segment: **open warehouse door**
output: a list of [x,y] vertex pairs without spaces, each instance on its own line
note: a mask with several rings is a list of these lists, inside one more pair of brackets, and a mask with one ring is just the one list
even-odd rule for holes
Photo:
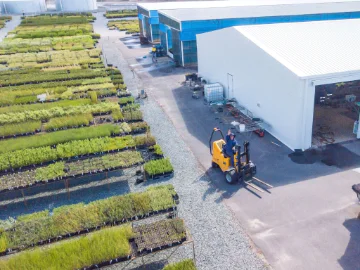
[[315,87],[315,101],[314,110],[313,129],[312,146],[322,146],[328,144],[339,143],[354,140],[360,137],[359,123],[360,103],[360,81],[352,81],[333,84],[321,85]]

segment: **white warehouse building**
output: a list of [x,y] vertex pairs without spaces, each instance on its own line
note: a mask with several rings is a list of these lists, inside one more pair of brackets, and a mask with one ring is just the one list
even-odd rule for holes
[[5,0],[1,1],[0,2],[1,6],[1,10],[3,14],[19,14],[26,13],[24,14],[35,13],[39,13],[46,12],[47,8],[45,0],[9,0],[3,1]]
[[224,87],[226,96],[230,98],[236,98],[239,104],[252,112],[254,116],[262,118],[268,125],[267,131],[293,150],[298,149],[304,150],[316,146],[353,140],[360,138],[360,130],[357,124],[359,119],[360,102],[360,49],[360,20],[356,19],[342,20],[239,26],[224,29],[197,35],[198,57],[198,74],[209,82],[220,82]]
[[57,11],[70,12],[83,12],[92,11],[97,9],[97,4],[96,0],[56,0],[56,7]]

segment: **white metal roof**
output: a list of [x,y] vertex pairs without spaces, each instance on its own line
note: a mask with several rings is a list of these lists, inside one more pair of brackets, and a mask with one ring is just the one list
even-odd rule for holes
[[360,11],[360,0],[331,0],[327,1],[317,0],[309,1],[311,0],[296,1],[298,0],[282,1],[270,0],[272,1],[241,1],[237,4],[233,4],[233,6],[207,8],[205,12],[202,8],[197,8],[187,9],[183,8],[173,9],[162,9],[158,12],[178,21],[189,21],[204,20],[219,19],[242,18],[292,15],[315,14],[332,13],[349,12]]
[[310,22],[288,23],[261,25],[236,26],[235,29],[275,59],[300,77],[307,78],[323,77],[327,75],[356,72],[360,71],[360,19],[352,19],[350,20],[318,21]]
[[189,1],[167,2],[143,3],[138,3],[137,5],[148,11],[153,10],[168,10],[181,9],[196,8],[219,7],[245,6],[271,5],[284,4],[314,3],[333,2],[347,2],[358,1],[356,0],[226,0],[221,1]]

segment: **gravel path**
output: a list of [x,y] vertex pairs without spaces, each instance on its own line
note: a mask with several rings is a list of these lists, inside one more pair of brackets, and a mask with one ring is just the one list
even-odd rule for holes
[[[150,94],[148,100],[142,102],[142,110],[146,121],[150,124],[152,133],[162,148],[166,156],[170,158],[175,170],[175,177],[164,182],[173,184],[180,197],[179,216],[184,219],[186,224],[190,230],[195,243],[196,261],[197,268],[202,270],[233,269],[264,269],[268,267],[264,262],[255,252],[252,246],[251,241],[225,205],[221,201],[220,194],[216,193],[214,188],[192,153],[184,142],[167,116]],[[136,94],[143,88],[141,81],[130,69],[127,61],[134,61],[127,54],[128,49],[119,41],[119,37],[104,28],[106,21],[100,12],[94,25],[96,32],[102,35],[100,43],[107,61],[120,69],[128,86],[129,90]],[[143,190],[147,184],[136,186],[129,183],[130,191],[136,191]],[[151,181],[148,184],[162,184]],[[172,257],[169,261],[177,260]],[[111,269],[118,269],[114,265]]]
[[20,17],[20,16],[13,15],[15,16],[12,16],[12,20],[9,22],[7,22],[4,28],[0,29],[0,43],[5,38],[8,33],[8,32],[13,30],[19,25],[21,20]]

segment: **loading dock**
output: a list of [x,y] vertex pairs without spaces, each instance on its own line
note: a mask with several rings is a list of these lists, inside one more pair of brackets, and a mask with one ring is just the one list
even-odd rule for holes
[[359,101],[360,95],[360,81],[352,81],[354,82],[342,83],[338,83],[334,84],[317,86],[315,89],[315,96],[313,130],[313,135],[312,146],[322,146],[328,144],[345,142],[357,139],[360,105]]

